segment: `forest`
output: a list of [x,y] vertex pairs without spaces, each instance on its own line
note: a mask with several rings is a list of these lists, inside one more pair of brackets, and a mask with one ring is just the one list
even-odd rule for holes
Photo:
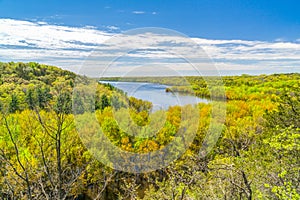
[[[222,77],[225,90],[226,108],[226,116],[220,136],[210,152],[205,157],[199,154],[209,129],[212,112],[212,103],[200,103],[195,106],[174,106],[165,111],[151,112],[152,103],[127,96],[124,92],[108,84],[101,84],[97,80],[55,67],[33,62],[25,63],[18,62],[0,63],[0,199],[60,199],[97,199],[101,200],[128,199],[162,200],[219,199],[229,200],[234,199],[300,199],[300,102],[300,73],[285,74],[226,76]],[[111,143],[124,151],[138,153],[149,153],[163,148],[169,143],[178,140],[178,132],[182,124],[186,124],[182,117],[183,113],[188,116],[200,116],[200,120],[191,127],[196,130],[195,137],[186,151],[170,164],[154,171],[142,173],[132,173],[109,167],[98,159],[96,154],[103,154],[103,152],[92,152],[86,147],[89,142],[101,142],[102,138],[92,134],[94,124],[89,124],[94,116]],[[128,77],[121,80],[151,82],[169,85],[167,91],[191,94],[201,97],[213,98],[205,79],[201,77],[190,76],[185,78],[189,86],[182,84],[182,77]],[[88,84],[96,84],[95,99],[83,99],[81,93],[89,91]],[[82,119],[87,125],[83,127],[84,135],[79,135],[74,118]],[[147,134],[153,129],[159,129],[150,137],[139,137],[140,132]],[[76,80],[85,84],[77,86],[76,94],[74,90]],[[216,98],[223,96],[217,90],[214,94]],[[100,80],[120,80],[112,77]],[[122,123],[117,123],[118,119],[122,119]]]

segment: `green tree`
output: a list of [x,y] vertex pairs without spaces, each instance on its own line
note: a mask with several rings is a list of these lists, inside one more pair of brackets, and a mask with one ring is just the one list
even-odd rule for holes
[[289,88],[289,90],[284,92],[280,97],[278,108],[271,112],[267,112],[265,116],[266,120],[266,131],[267,135],[264,139],[264,143],[272,153],[276,162],[276,166],[280,166],[279,168],[274,166],[269,170],[268,174],[274,174],[274,179],[266,183],[265,186],[270,189],[270,192],[274,194],[273,198],[282,199],[299,199],[300,197],[299,173],[300,147],[300,123],[299,119],[300,113],[300,93],[299,88]]
[[30,110],[33,110],[35,108],[36,100],[34,94],[34,90],[30,88],[30,90],[29,88],[26,92],[26,101]]
[[97,99],[99,98],[96,98],[95,107],[96,111],[97,109],[104,110],[107,106],[108,108],[111,104],[106,94],[104,94],[100,96],[100,100]]
[[17,94],[13,93],[11,96],[11,99],[9,103],[9,111],[10,113],[14,113],[18,110],[20,109],[19,102],[19,100]]

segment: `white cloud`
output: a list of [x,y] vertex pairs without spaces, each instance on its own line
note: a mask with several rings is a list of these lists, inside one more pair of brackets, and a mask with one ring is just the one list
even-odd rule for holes
[[111,36],[110,34],[100,31],[94,29],[89,27],[79,28],[62,26],[54,25],[50,25],[45,23],[41,24],[37,22],[33,22],[23,21],[8,19],[0,19],[0,27],[1,45],[8,45],[29,46],[37,48],[54,49],[77,48],[83,48],[87,47],[84,44],[100,44]]
[[[128,65],[135,65],[143,63],[152,63],[156,65],[175,65],[177,69],[181,68],[185,72],[189,70],[183,58],[186,58],[195,62],[199,62],[206,63],[200,59],[205,58],[205,53],[214,61],[216,66],[222,71],[231,71],[235,73],[249,71],[249,73],[255,71],[263,73],[288,72],[295,71],[300,73],[300,45],[299,41],[295,42],[275,41],[276,42],[258,41],[236,40],[215,40],[199,38],[192,38],[192,40],[174,35],[163,35],[148,33],[134,36],[134,38],[127,35],[120,35],[114,39],[113,34],[99,30],[95,27],[71,27],[58,25],[54,25],[43,22],[34,22],[9,19],[0,19],[0,60],[5,61],[36,61],[48,64],[57,65],[70,70],[77,71],[78,67],[93,55],[100,55],[103,62],[119,57],[115,64],[122,66],[127,66],[122,70],[127,70]],[[120,28],[113,26],[106,26],[111,30],[116,30]],[[138,14],[143,14],[143,11],[134,11]],[[111,38],[109,45],[106,41]],[[91,54],[95,49],[97,53]],[[125,55],[123,55],[129,51],[131,52]],[[177,58],[180,54],[182,58]],[[199,45],[203,50],[199,49]]]
[[106,28],[113,31],[121,29],[119,27],[115,26],[106,26]]
[[145,11],[134,11],[131,13],[136,14],[145,14]]

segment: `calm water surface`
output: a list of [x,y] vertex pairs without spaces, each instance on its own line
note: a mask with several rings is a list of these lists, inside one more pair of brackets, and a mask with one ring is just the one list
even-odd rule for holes
[[169,86],[160,84],[143,82],[128,82],[106,81],[101,81],[101,83],[108,83],[114,86],[115,87],[120,89],[127,93],[128,96],[132,96],[136,98],[152,102],[153,106],[153,111],[163,109],[168,109],[169,106],[179,105],[196,104],[202,102],[207,103],[208,101],[209,100],[200,98],[190,95],[184,95],[177,93],[165,92],[165,89]]

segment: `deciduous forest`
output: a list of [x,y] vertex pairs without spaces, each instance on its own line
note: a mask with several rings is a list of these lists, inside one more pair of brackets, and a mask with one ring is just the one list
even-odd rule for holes
[[[300,199],[300,119],[300,74],[296,73],[287,74],[226,76],[222,77],[226,94],[226,117],[221,135],[211,151],[204,157],[199,155],[204,138],[207,134],[211,116],[211,103],[198,103],[196,111],[189,104],[184,108],[177,106],[170,107],[165,113],[165,122],[154,136],[147,138],[134,137],[135,133],[142,130],[138,128],[150,123],[154,127],[158,126],[163,115],[160,111],[151,113],[152,103],[127,96],[124,92],[108,84],[102,84],[89,77],[81,76],[59,68],[36,63],[20,63],[10,62],[0,64],[0,199],[7,199],[127,199],[164,200],[217,199]],[[74,114],[84,117],[88,124],[90,115],[96,116],[103,131],[113,144],[125,151],[141,153],[145,153],[161,149],[175,139],[181,122],[181,112],[183,108],[188,114],[200,116],[195,139],[183,155],[166,167],[147,173],[132,173],[116,170],[105,165],[94,157],[86,147],[78,134],[74,120]],[[201,97],[210,98],[211,94],[204,78],[191,76],[184,78],[190,83],[190,87],[182,86],[178,77],[159,77],[127,78],[126,81],[135,81],[154,82],[169,85],[167,91],[191,94]],[[77,96],[72,94],[76,78],[83,82],[96,82],[95,100],[93,108],[88,108],[90,99],[81,100],[79,90]],[[117,124],[115,118],[123,118],[124,124]],[[92,130],[85,130],[87,137]],[[82,85],[82,91],[89,90]],[[126,121],[126,115],[133,120]],[[76,103],[76,110],[72,105]]]

